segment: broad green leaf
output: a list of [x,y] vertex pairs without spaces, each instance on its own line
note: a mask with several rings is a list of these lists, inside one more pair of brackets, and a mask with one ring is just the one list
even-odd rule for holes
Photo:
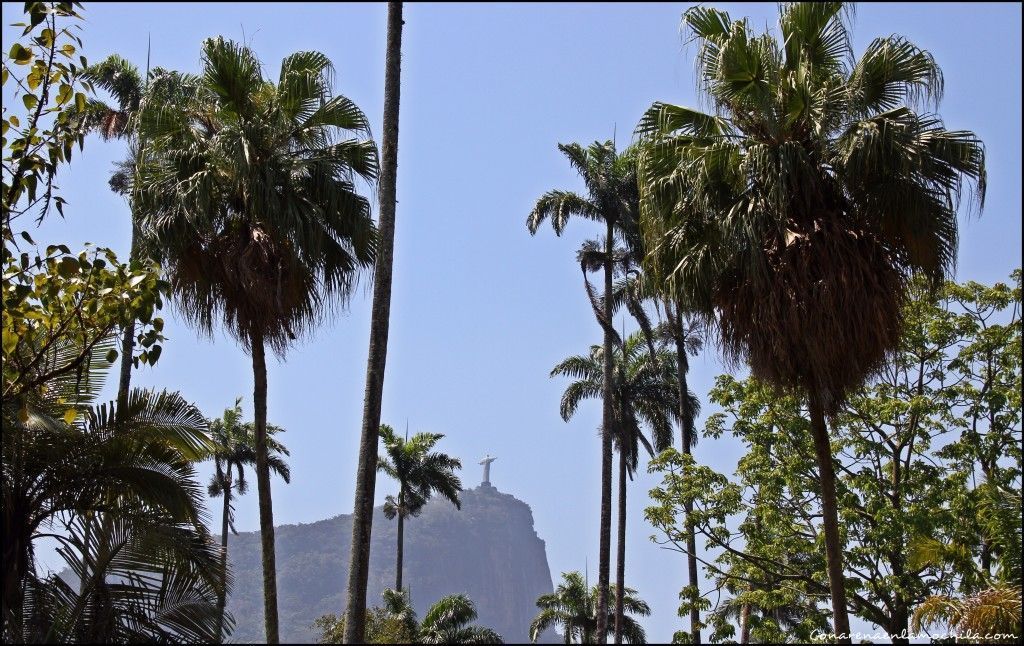
[[58,105],[63,105],[71,99],[73,95],[73,90],[71,86],[65,83],[60,86],[56,99]]
[[73,257],[63,257],[58,266],[58,274],[62,277],[67,278],[78,273],[80,268],[78,260]]
[[14,43],[11,48],[9,54],[10,58],[17,64],[24,65],[32,61],[34,54],[31,50],[25,48],[19,43]]
[[18,341],[18,335],[11,330],[5,329],[2,332],[2,342],[3,352],[6,354],[11,354],[17,345]]

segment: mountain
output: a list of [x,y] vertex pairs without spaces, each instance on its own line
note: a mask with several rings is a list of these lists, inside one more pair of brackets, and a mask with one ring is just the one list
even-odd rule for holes
[[[534,531],[532,512],[527,504],[486,484],[461,493],[462,509],[437,498],[426,505],[420,516],[406,520],[404,584],[410,589],[413,605],[420,619],[430,605],[446,594],[465,593],[475,602],[479,613],[477,624],[495,629],[508,643],[529,642],[529,624],[537,613],[536,598],[553,590],[544,543]],[[316,636],[311,624],[319,616],[343,611],[352,528],[351,516],[343,515],[312,523],[276,527],[280,631],[282,642],[312,643]],[[229,538],[229,560],[235,581],[227,604],[237,623],[231,642],[263,641],[262,577],[259,532],[246,532]],[[380,605],[382,590],[395,584],[396,522],[387,520],[379,506],[374,513],[367,606]],[[550,631],[541,642],[556,642],[558,636]]]

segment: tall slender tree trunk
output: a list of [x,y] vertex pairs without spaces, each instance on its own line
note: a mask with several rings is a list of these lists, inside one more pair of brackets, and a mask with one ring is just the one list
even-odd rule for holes
[[391,1],[388,5],[382,152],[382,160],[379,189],[379,245],[375,268],[365,396],[355,493],[344,641],[349,644],[364,642],[366,599],[380,420],[388,340],[394,245],[400,92],[401,39],[403,2]]
[[598,609],[596,643],[603,644],[607,642],[607,628],[609,600],[610,538],[611,528],[612,437],[613,415],[613,341],[609,330],[612,319],[612,265],[614,222],[609,218],[607,225],[606,246],[604,263],[605,283],[604,316],[609,325],[605,330],[603,347],[604,357],[603,410],[602,421],[601,500],[598,579]]
[[[117,396],[116,418],[123,419],[127,414],[128,402],[129,398],[136,322],[132,317],[125,325],[122,334],[120,354],[119,381]],[[91,542],[92,512],[86,512],[86,519],[87,523],[83,551],[83,575],[80,582],[80,594],[84,594],[85,587],[91,562],[88,556]],[[133,219],[129,258],[129,263],[137,257],[138,231]]]
[[909,635],[910,610],[907,604],[901,601],[897,600],[890,614],[890,622],[886,629],[890,636],[892,644],[897,645],[901,645],[910,644]]
[[254,414],[256,454],[256,473],[257,477],[262,555],[266,641],[269,645],[279,643],[274,531],[267,440],[267,374],[263,334],[252,334],[252,357],[255,383],[254,392]]
[[[121,359],[117,400],[118,410],[126,411],[130,389],[131,371],[133,366],[132,360],[134,349],[134,341],[136,322],[133,317],[125,326],[122,333],[121,348]],[[129,262],[136,259],[138,251],[138,229],[133,220],[130,248]],[[121,416],[126,413],[120,412]]]
[[134,350],[134,340],[136,324],[133,318],[125,327],[122,334],[121,347],[121,361],[119,378],[118,399],[118,408],[122,411],[126,409],[130,387],[132,363],[132,358]]
[[814,442],[821,486],[821,494],[827,565],[832,602],[834,631],[838,636],[837,643],[851,643],[849,621],[847,611],[845,585],[843,574],[842,548],[839,534],[835,478],[829,434],[820,397],[817,393],[811,392],[808,399],[812,434]]
[[[623,598],[625,586],[624,578],[626,553],[625,548],[626,537],[627,485],[627,471],[626,456],[623,450],[622,438],[620,437],[618,484],[618,521],[617,556],[614,639],[616,644],[622,644],[623,614]],[[621,433],[623,429],[619,429]]]
[[400,492],[399,510],[397,522],[397,547],[396,578],[395,591],[402,592],[403,567],[404,547],[404,514],[401,510],[403,501],[402,498],[403,494]]
[[749,604],[742,604],[740,611],[740,644],[746,644],[750,643],[750,625],[749,620],[751,608]]
[[227,590],[226,586],[227,580],[227,555],[230,511],[231,482],[228,478],[227,486],[223,488],[222,534],[221,539],[221,589],[218,594],[217,609],[218,613],[217,628],[217,643],[223,643],[223,629]]
[[[125,324],[122,334],[120,354],[119,379],[117,396],[116,419],[123,419],[127,414],[133,364],[134,343],[136,320],[132,318]],[[80,594],[84,594],[85,587],[91,562],[88,555],[92,538],[91,534],[93,513],[87,511],[86,516],[87,521],[83,552],[83,575],[80,582]],[[138,235],[138,230],[133,217],[129,256],[129,263],[136,259],[137,255]]]
[[[694,415],[690,405],[687,377],[689,367],[686,351],[681,309],[677,304],[672,308],[666,308],[676,347],[676,353],[678,384],[678,398],[681,432],[682,453],[690,456],[694,430],[693,423]],[[687,535],[687,566],[688,574],[687,587],[699,592],[698,570],[696,552],[696,544],[692,517],[692,502],[688,501],[684,504]],[[696,604],[690,606],[690,627],[691,643],[699,645],[701,641],[700,628],[700,612]]]

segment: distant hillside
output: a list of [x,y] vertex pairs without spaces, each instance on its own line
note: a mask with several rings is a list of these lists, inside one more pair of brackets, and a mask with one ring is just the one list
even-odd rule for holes
[[[500,632],[507,643],[528,642],[529,623],[536,614],[536,597],[553,590],[544,543],[535,533],[531,509],[527,504],[490,486],[482,486],[463,492],[461,512],[447,501],[431,501],[420,516],[408,520],[405,529],[405,585],[411,589],[413,605],[421,618],[430,604],[446,594],[465,593],[477,604],[480,624]],[[351,535],[351,516],[344,515],[309,524],[278,526],[276,532],[281,642],[314,642],[313,620],[322,615],[343,610]],[[227,605],[238,623],[231,642],[263,641],[262,577],[258,532],[247,532],[230,538],[229,555],[235,583]],[[383,589],[394,585],[396,522],[385,519],[380,508],[375,508],[367,605],[379,605]],[[557,635],[550,633],[544,641],[557,642]]]

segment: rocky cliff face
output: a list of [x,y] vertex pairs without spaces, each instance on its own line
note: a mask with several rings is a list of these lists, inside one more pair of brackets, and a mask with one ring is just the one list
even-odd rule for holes
[[[407,519],[405,531],[405,564],[404,583],[411,591],[413,604],[420,618],[434,601],[447,594],[465,593],[476,603],[479,614],[477,623],[500,632],[507,643],[529,642],[528,627],[536,612],[535,598],[553,590],[543,541],[535,533],[531,509],[527,504],[486,484],[463,492],[461,511],[446,501],[432,500],[418,517]],[[313,620],[324,614],[343,611],[351,535],[351,516],[345,515],[310,524],[280,526],[276,531],[281,639],[285,642],[314,642]],[[263,633],[261,567],[258,532],[249,532],[230,537],[229,556],[235,583],[227,604],[237,623],[231,642],[262,641]],[[367,605],[379,605],[383,589],[394,585],[396,538],[396,526],[377,507],[374,518]],[[552,632],[545,641],[555,641]]]

